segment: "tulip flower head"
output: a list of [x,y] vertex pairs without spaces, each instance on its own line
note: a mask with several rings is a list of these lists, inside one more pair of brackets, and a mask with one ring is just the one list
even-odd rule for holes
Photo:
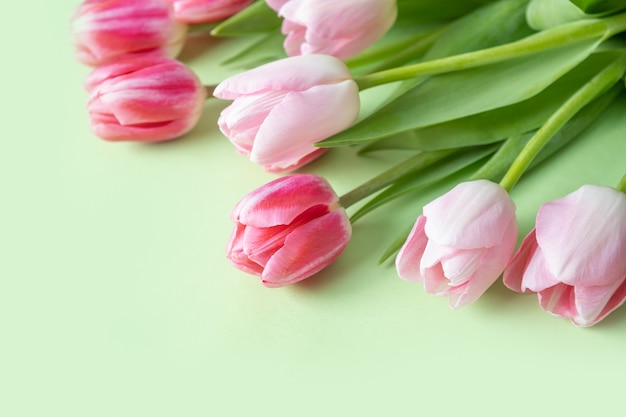
[[175,19],[188,23],[203,23],[219,21],[229,17],[239,12],[251,4],[253,0],[167,0],[173,4]]
[[527,235],[504,274],[504,284],[516,292],[537,292],[541,309],[556,316],[568,318],[575,326],[586,327],[596,324],[621,305],[626,300],[626,195],[612,188],[589,185],[585,185],[569,195],[545,204],[538,211],[535,228]]
[[155,142],[173,139],[186,133],[194,127],[201,115],[207,94],[205,88],[195,74],[187,67],[178,61],[169,58],[149,56],[136,56],[109,63],[93,70],[86,80],[84,86],[89,95],[87,106],[90,118],[90,127],[94,134],[105,140]]
[[268,287],[279,287],[297,282],[312,276],[333,262],[342,252],[348,244],[351,234],[351,225],[345,210],[339,205],[337,196],[326,180],[318,176],[309,174],[294,174],[277,179],[250,193],[238,203],[231,214],[231,218],[236,224],[227,247],[227,257],[235,267],[245,272],[261,277],[262,284]]
[[451,308],[459,308],[475,301],[488,289],[504,270],[515,248],[517,237],[517,223],[514,204],[504,189],[497,184],[484,180],[461,183],[447,193],[424,206],[423,215],[419,216],[408,238],[401,249],[396,259],[397,272],[401,278],[414,282],[422,282],[427,293],[442,296],[448,296]]
[[313,145],[349,127],[357,118],[360,104],[358,87],[347,67],[338,59],[325,55],[307,55],[278,60],[226,79],[215,88],[214,95],[220,99],[235,100],[232,104],[223,110],[218,120],[219,129],[231,140],[239,154],[249,155],[251,161],[261,165],[269,172],[281,172],[294,170],[319,156],[327,150]]
[[173,58],[177,56],[183,46],[187,31],[187,25],[175,19],[172,5],[166,0],[85,0],[79,5],[71,19],[71,27],[77,60],[89,66],[98,66],[128,54],[149,54]]
[[396,0],[266,0],[267,4],[272,8],[277,11],[279,16],[283,17],[282,31],[286,36],[284,47],[287,54],[291,56],[311,54],[327,54],[343,59],[353,56],[367,48],[383,36],[391,27],[395,21],[397,14]]

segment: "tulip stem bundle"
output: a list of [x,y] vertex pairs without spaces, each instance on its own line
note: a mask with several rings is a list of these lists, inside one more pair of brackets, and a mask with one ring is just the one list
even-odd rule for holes
[[[384,59],[376,65],[372,72],[381,72],[386,70],[393,69],[411,60],[427,51],[444,32],[448,28],[444,26],[426,33],[421,33],[380,49],[374,52],[357,56],[357,57],[347,60],[346,64],[351,67],[366,64],[371,61],[379,59]],[[391,53],[392,57],[388,57]]]
[[596,38],[601,41],[626,30],[626,12],[603,19],[592,19],[574,22],[539,32],[523,39],[502,45],[424,62],[386,70],[354,78],[361,90],[388,83],[410,79],[420,76],[440,74],[483,66],[525,56],[544,51]]
[[564,103],[543,125],[533,136],[522,150],[502,179],[500,185],[507,190],[510,191],[521,177],[526,169],[547,143],[577,112],[594,99],[607,90],[622,78],[626,69],[626,53],[623,53],[619,58],[595,76]]
[[437,150],[439,151],[422,152],[415,155],[395,166],[357,187],[351,191],[341,196],[339,200],[340,205],[346,208],[374,193],[395,182],[400,178],[429,166],[441,160],[454,153],[457,150]]

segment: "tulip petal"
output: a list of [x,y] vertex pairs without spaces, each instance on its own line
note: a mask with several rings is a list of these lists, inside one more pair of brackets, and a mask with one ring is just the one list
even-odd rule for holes
[[560,283],[554,286],[538,292],[539,303],[541,308],[555,316],[560,317],[576,317],[574,287],[569,285]]
[[392,0],[343,0],[339,2],[332,0],[291,0],[280,7],[280,15],[284,17],[282,32],[288,35],[284,46],[288,54],[328,54],[343,59],[347,58],[363,50],[380,38],[392,25],[395,20],[397,12],[396,2]]
[[267,5],[274,10],[278,12],[281,7],[290,0],[266,0]]
[[438,245],[437,243],[429,239],[420,262],[420,266],[423,268],[428,268],[433,266],[442,262],[443,259],[448,259],[455,254],[456,250],[455,248]]
[[619,307],[625,302],[626,298],[626,275],[622,281],[619,287],[615,291],[596,318],[594,324],[600,321],[613,311]]
[[336,84],[316,86],[302,93],[294,92],[288,93],[282,102],[272,110],[258,131],[250,158],[253,162],[263,165],[271,165],[279,167],[287,167],[296,163],[305,156],[320,149],[313,144],[349,127],[357,119],[359,108],[358,88],[354,80],[347,80]]
[[520,247],[511,260],[504,271],[503,282],[510,290],[517,292],[529,292],[523,282],[524,272],[531,258],[537,249],[537,246],[535,236],[535,229],[533,229],[525,237]]
[[[343,252],[349,241],[351,233],[351,224],[344,210],[338,209],[321,217],[315,219],[295,229],[285,240],[284,246],[274,254],[265,266],[262,277],[262,283],[269,287],[278,287],[294,283],[315,274],[330,264]],[[311,236],[315,236],[315,245],[311,245]]]
[[151,54],[157,56],[175,57],[180,51],[186,38],[187,28],[186,23],[174,19],[173,11],[169,4],[161,0],[142,0],[130,2],[121,0],[97,1],[86,0],[80,5],[71,19],[72,36],[76,51],[76,56],[79,61],[94,67],[105,64],[121,57],[129,56],[137,54]]
[[537,241],[545,255],[547,266],[552,274],[561,281],[573,285],[608,285],[619,281],[626,273],[626,195],[612,188],[586,185],[565,197],[545,204],[541,207],[537,216]]
[[332,206],[337,203],[338,197],[328,182],[321,177],[311,174],[295,174],[279,178],[253,191],[243,198],[234,208],[231,217],[233,221],[256,227],[269,227],[290,224],[300,215],[312,207],[321,205]]
[[617,308],[623,304],[626,298],[626,277],[615,285],[601,286],[573,286],[565,284],[559,284],[538,293],[541,308],[555,316],[569,318],[574,325],[581,327],[588,327],[596,324]]
[[456,309],[460,308],[474,302],[487,291],[500,276],[508,263],[515,248],[517,232],[517,222],[513,218],[501,244],[489,249],[484,250],[482,256],[474,274],[466,280],[463,285],[463,291],[455,291],[450,293],[450,307]]
[[173,4],[175,17],[181,21],[189,23],[204,23],[220,21],[233,15],[242,10],[253,2],[250,0],[213,0],[209,1],[205,0],[168,0]]
[[414,225],[407,239],[397,255],[395,262],[398,275],[402,279],[413,282],[422,282],[422,277],[420,271],[420,261],[424,252],[428,240],[424,232],[424,225],[426,220],[424,216],[419,216]]
[[240,224],[237,224],[234,229],[228,242],[226,251],[228,260],[230,261],[233,266],[243,271],[254,275],[261,276],[263,271],[263,266],[251,261],[248,257],[243,248],[243,237],[246,227]]
[[291,56],[304,55],[308,55],[303,53],[301,48],[304,43],[306,39],[306,27],[287,20],[284,20],[281,29],[282,33],[286,35],[284,41],[283,46],[287,55]]
[[448,246],[460,249],[470,249],[495,246],[501,242],[509,224],[515,216],[515,206],[505,190],[497,184],[484,180],[478,180],[461,183],[447,193],[429,203],[423,208],[423,212],[428,220],[425,227],[425,231],[427,236],[442,246]]
[[263,165],[264,170],[268,172],[279,173],[290,172],[299,168],[309,163],[315,159],[319,157],[325,153],[330,149],[326,148],[318,148],[318,149],[302,157],[301,159],[290,165],[286,165],[283,163]]
[[447,296],[451,288],[448,280],[445,276],[441,264],[439,262],[431,267],[420,267],[420,273],[423,278],[423,284],[426,293],[438,296]]
[[546,260],[541,248],[537,248],[532,257],[528,261],[523,275],[521,288],[523,293],[529,290],[534,292],[538,292],[550,287],[553,287],[561,282],[551,274],[546,264]]
[[242,247],[244,252],[251,261],[257,264],[264,266],[275,252],[282,247],[287,236],[294,228],[282,225],[273,227],[259,228],[250,226],[246,227],[242,237]]
[[252,150],[255,138],[261,125],[274,106],[276,106],[284,98],[284,93],[280,92],[268,92],[267,94],[246,96],[241,97],[235,101],[221,112],[218,121],[218,125],[223,134],[230,139],[240,153],[249,155]]
[[611,285],[601,286],[576,286],[574,290],[575,296],[575,307],[578,314],[572,319],[576,325],[586,327],[595,324],[600,314],[613,296],[618,288],[624,283],[619,281]]
[[[352,79],[352,75],[343,62],[331,56],[315,54],[291,57],[271,62],[257,67],[245,72],[230,77],[220,83],[214,91],[214,96],[223,99],[236,99],[242,95],[246,95],[270,91],[305,91],[317,85],[330,84]],[[310,70],[315,67],[315,71]]]
[[458,286],[468,281],[476,272],[481,265],[483,260],[483,258],[488,251],[485,249],[480,249],[476,250],[457,250],[454,255],[448,259],[445,259],[441,262],[444,273],[452,286]]

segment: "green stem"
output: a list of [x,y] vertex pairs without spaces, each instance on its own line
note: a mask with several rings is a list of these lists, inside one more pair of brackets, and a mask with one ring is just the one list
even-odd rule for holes
[[623,54],[615,61],[595,76],[568,99],[542,126],[531,138],[513,162],[499,184],[508,191],[512,189],[536,156],[557,132],[586,105],[621,79],[626,69],[626,54]]
[[498,46],[438,59],[423,62],[416,64],[382,71],[354,78],[362,90],[384,84],[413,78],[417,76],[439,74],[477,67],[531,54],[557,47],[571,44],[593,38],[605,39],[615,34],[626,30],[626,13],[616,15],[602,19],[592,19],[573,22],[542,31],[517,41]]
[[619,191],[626,193],[626,173],[622,178],[617,187],[615,188]]
[[346,208],[391,184],[406,175],[429,166],[456,152],[456,148],[451,150],[443,150],[424,152],[419,153],[368,181],[340,197],[339,202],[342,207]]

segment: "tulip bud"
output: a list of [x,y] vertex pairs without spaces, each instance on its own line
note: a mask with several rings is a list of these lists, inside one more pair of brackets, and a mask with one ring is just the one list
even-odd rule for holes
[[288,58],[272,62],[226,79],[216,87],[214,94],[218,98],[235,100],[230,106],[223,110],[218,120],[219,127],[235,146],[239,153],[250,156],[250,160],[263,166],[267,171],[274,172],[290,171],[302,166],[319,156],[326,150],[313,145],[347,128],[356,120],[359,112],[359,90],[348,69],[339,59],[325,55],[309,55]]
[[545,204],[538,211],[535,228],[527,235],[504,274],[504,284],[516,292],[537,292],[541,309],[556,316],[569,318],[576,326],[587,327],[597,323],[622,304],[626,298],[626,195],[614,188],[586,185],[569,195]]
[[517,237],[517,221],[515,215],[515,206],[505,190],[497,184],[484,180],[478,180],[459,184],[447,193],[423,207],[423,215],[419,216],[411,233],[401,249],[396,259],[397,270],[400,277],[409,281],[422,282],[427,293],[442,296],[449,296],[451,308],[459,308],[476,300],[491,286],[504,270],[515,248]]
[[266,0],[268,5],[278,12],[279,16],[283,17],[282,31],[286,36],[284,47],[289,56],[312,54],[328,54],[344,60],[364,50],[383,36],[391,27],[395,21],[397,14],[396,0]]
[[227,247],[227,257],[235,267],[245,272],[261,277],[262,284],[268,287],[278,287],[294,283],[310,277],[332,263],[342,252],[348,244],[351,234],[351,225],[345,210],[339,205],[337,195],[325,179],[311,174],[298,174],[279,178],[250,193],[237,204],[232,213],[231,218],[236,224]]
[[159,56],[176,57],[182,48],[186,37],[187,25],[175,19],[172,7],[166,0],[85,0],[79,5],[71,19],[71,27],[77,60],[89,66],[98,66],[128,54],[150,54]]
[[166,0],[173,4],[175,19],[189,23],[203,23],[219,21],[229,17],[239,12],[251,4],[253,0]]
[[206,90],[197,77],[188,67],[178,61],[162,57],[139,56],[112,62],[97,68],[87,77],[84,86],[89,95],[88,110],[90,117],[90,129],[98,136],[109,141],[134,141],[153,142],[169,140],[181,136],[193,128],[201,115],[206,97]]

